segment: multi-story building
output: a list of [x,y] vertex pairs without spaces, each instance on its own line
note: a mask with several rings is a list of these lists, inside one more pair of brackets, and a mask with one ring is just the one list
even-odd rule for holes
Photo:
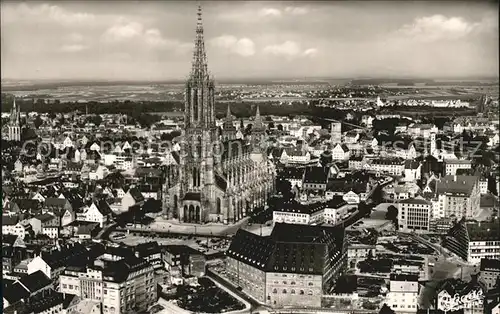
[[32,227],[28,221],[21,221],[18,216],[2,215],[2,234],[9,234],[17,236],[24,240],[26,235],[34,234]]
[[204,255],[198,251],[188,246],[184,245],[167,245],[163,254],[163,260],[164,266],[170,273],[173,268],[179,268],[181,275],[190,275],[200,277],[204,275],[205,271],[206,259]]
[[500,236],[498,223],[492,222],[467,223],[464,219],[462,219],[453,226],[449,231],[444,242],[444,247],[468,262],[476,265],[480,263],[482,258],[495,259],[500,259]]
[[418,302],[419,286],[418,279],[418,275],[396,274],[390,274],[390,284],[389,291],[386,298],[386,304],[393,310],[397,313],[416,313],[418,308],[417,306]]
[[208,71],[201,15],[201,8],[199,8],[194,53],[191,73],[185,87],[185,99],[184,118],[185,130],[182,141],[188,145],[182,145],[180,153],[182,157],[174,181],[165,183],[162,195],[172,195],[164,200],[165,216],[192,223],[216,222],[233,223],[245,217],[248,212],[262,205],[273,188],[274,178],[274,166],[268,159],[262,144],[266,129],[258,109],[252,126],[251,144],[247,142],[248,138],[238,139],[234,130],[224,130],[220,136],[215,115],[215,84]]
[[491,259],[483,258],[480,262],[480,268],[479,281],[484,283],[485,287],[488,291],[493,290],[496,288],[500,288],[500,286],[496,287],[500,279],[500,259]]
[[88,299],[102,303],[102,309],[103,313],[137,313],[146,310],[156,302],[157,295],[156,286],[157,284],[154,278],[154,270],[152,265],[144,259],[133,256],[129,256],[121,259],[110,258],[103,255],[94,261],[93,265],[85,267],[68,267],[60,277],[60,292],[68,294],[76,295],[83,299]]
[[479,214],[480,206],[480,199],[479,178],[475,176],[455,176],[446,176],[436,182],[436,188],[434,198],[434,203],[433,218],[454,217],[459,220],[464,217],[473,218]]
[[347,257],[347,244],[344,229],[337,227],[327,227],[285,224],[277,223],[270,236],[260,236],[241,229],[235,235],[227,252],[227,271],[231,280],[245,292],[261,302],[273,307],[295,306],[304,307],[320,307],[323,292],[330,290],[334,281],[346,267]]
[[425,232],[429,232],[431,215],[432,215],[432,207],[431,202],[424,199],[418,198],[413,198],[399,201],[398,207],[398,216],[399,230],[405,232],[411,232],[413,231],[419,233]]
[[303,186],[303,191],[311,191],[315,192],[324,193],[326,189],[327,185],[328,179],[330,172],[326,169],[322,167],[308,167],[305,172]]
[[162,253],[161,248],[156,241],[151,242],[142,243],[135,246],[135,252],[137,257],[146,259],[153,267],[155,269],[160,269],[164,268],[162,257]]
[[324,214],[324,210],[326,206],[326,203],[319,202],[310,204],[303,204],[296,202],[292,201],[288,203],[285,203],[283,207],[277,210],[273,210],[273,222],[276,223],[303,224],[317,224],[323,222]]
[[391,175],[401,175],[404,173],[405,165],[405,160],[400,158],[395,158],[397,159],[373,159],[371,163],[369,168],[372,170],[383,173],[387,173]]
[[448,175],[456,175],[458,169],[471,169],[472,167],[472,162],[469,160],[460,160],[456,159],[458,160],[446,160],[444,161],[445,167],[445,174]]

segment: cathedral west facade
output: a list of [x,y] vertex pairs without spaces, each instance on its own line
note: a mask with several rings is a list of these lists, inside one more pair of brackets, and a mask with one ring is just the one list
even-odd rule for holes
[[265,130],[258,108],[251,135],[243,137],[233,125],[229,107],[222,134],[216,125],[214,81],[208,73],[201,18],[201,8],[199,8],[194,52],[191,72],[185,86],[184,130],[179,155],[179,163],[173,182],[166,183],[163,190],[164,200],[164,211],[167,217],[188,223],[203,223],[210,222],[233,223],[243,218],[253,209],[264,206],[267,198],[274,188],[274,169],[272,163],[268,160],[264,149],[259,144],[264,140]]

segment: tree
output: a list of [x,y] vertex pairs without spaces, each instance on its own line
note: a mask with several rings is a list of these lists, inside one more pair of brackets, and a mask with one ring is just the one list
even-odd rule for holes
[[34,121],[34,125],[37,129],[43,124],[43,120],[41,119],[39,115],[37,115]]
[[379,314],[396,314],[394,310],[392,310],[385,302],[384,304],[381,309],[380,308]]
[[91,117],[90,121],[96,125],[97,126],[99,126],[102,122],[103,119],[102,118],[100,115],[95,115]]
[[385,216],[385,219],[393,221],[396,219],[397,219],[398,213],[398,209],[394,206],[392,205],[388,207],[387,212]]

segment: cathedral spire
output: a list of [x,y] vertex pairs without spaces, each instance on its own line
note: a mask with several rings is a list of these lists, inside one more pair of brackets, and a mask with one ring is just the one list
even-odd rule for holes
[[231,113],[230,106],[228,103],[226,117],[226,121],[232,121],[232,115]]
[[252,127],[258,128],[262,128],[263,126],[263,125],[260,113],[259,105],[257,105],[256,113],[255,118],[254,126]]
[[192,65],[191,78],[198,82],[202,81],[208,77],[208,73],[206,55],[204,41],[204,31],[202,21],[202,9],[200,4],[198,7],[196,32],[195,45],[193,56]]
[[19,126],[20,122],[19,121],[19,111],[16,104],[16,99],[14,96],[13,105],[13,106],[11,110],[10,121],[11,125],[14,126]]

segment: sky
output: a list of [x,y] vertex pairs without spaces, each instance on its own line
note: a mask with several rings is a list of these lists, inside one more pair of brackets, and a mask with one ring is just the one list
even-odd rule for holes
[[[202,1],[203,21],[209,70],[216,79],[247,78],[296,78],[326,77],[335,78],[377,77],[461,78],[498,76],[499,62],[498,7],[494,2],[476,1],[411,2],[395,1],[268,2],[248,1],[244,2]],[[1,79],[47,79],[60,80],[83,79],[108,80],[169,80],[186,78],[190,71],[197,15],[198,2],[154,1],[60,1],[56,2],[28,1],[1,1]]]

